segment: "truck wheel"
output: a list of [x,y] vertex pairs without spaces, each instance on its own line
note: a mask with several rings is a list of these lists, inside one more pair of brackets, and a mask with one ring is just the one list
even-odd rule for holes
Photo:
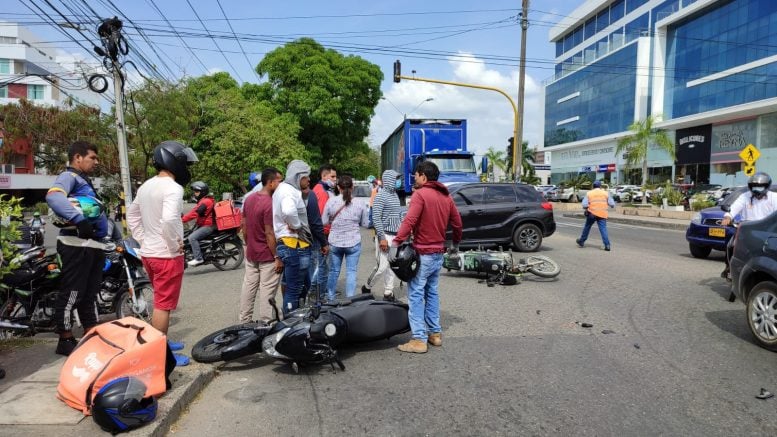
[[690,254],[695,258],[702,259],[706,259],[710,254],[712,249],[709,247],[700,246],[692,244],[689,244]]
[[537,251],[541,245],[542,241],[542,234],[541,230],[537,225],[530,223],[525,223],[517,227],[513,234],[513,243],[516,249],[521,252],[530,252]]

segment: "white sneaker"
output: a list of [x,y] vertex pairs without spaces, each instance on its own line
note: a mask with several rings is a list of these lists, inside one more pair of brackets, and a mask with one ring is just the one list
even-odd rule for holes
[[200,265],[204,263],[204,260],[197,259],[193,259],[187,262],[188,266],[193,267]]

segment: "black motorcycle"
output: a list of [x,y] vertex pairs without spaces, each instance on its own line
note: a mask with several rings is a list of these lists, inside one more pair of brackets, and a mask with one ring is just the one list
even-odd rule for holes
[[[56,254],[47,255],[44,247],[36,246],[21,252],[11,261],[11,265],[18,266],[11,272],[3,276],[0,286],[0,292],[5,293],[5,301],[0,308],[0,320],[16,324],[22,324],[29,327],[29,332],[32,336],[38,331],[53,331],[55,327],[54,320],[54,307],[59,289],[60,263]],[[8,331],[3,331],[3,336],[7,335]]]
[[195,360],[205,363],[233,360],[248,355],[262,352],[271,357],[290,363],[293,371],[297,374],[300,365],[323,363],[329,363],[334,370],[334,362],[344,371],[345,367],[339,358],[336,347],[343,345],[360,343],[386,339],[409,331],[408,305],[400,302],[378,301],[370,294],[361,294],[344,301],[322,303],[316,302],[313,306],[292,311],[282,320],[278,320],[278,311],[272,299],[271,303],[274,309],[275,320],[268,324],[254,322],[232,326],[207,335],[193,347],[192,354]]
[[[242,242],[238,234],[238,228],[223,230],[216,230],[210,235],[199,241],[204,263],[201,265],[211,264],[221,271],[237,269],[242,264],[244,257],[244,250]],[[192,250],[188,238],[193,230],[186,230],[184,237],[185,266],[188,266],[188,261],[193,260]]]
[[98,310],[100,314],[115,313],[117,318],[132,316],[150,322],[153,309],[153,288],[145,273],[141,259],[137,252],[139,245],[133,238],[119,240],[115,247],[105,246],[106,256],[101,287],[97,297]]

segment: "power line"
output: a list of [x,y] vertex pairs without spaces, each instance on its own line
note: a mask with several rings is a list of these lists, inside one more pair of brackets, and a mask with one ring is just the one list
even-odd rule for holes
[[213,37],[211,33],[202,21],[199,16],[196,10],[191,3],[190,0],[185,0],[190,7],[194,14],[200,22],[201,26],[204,28],[215,45],[219,50],[221,52],[222,56],[233,71],[238,77],[241,82],[245,82],[236,68],[232,64],[230,60],[222,50],[217,41]]
[[253,72],[258,81],[262,81],[260,77],[251,63],[246,53],[240,40],[237,36],[228,17],[227,16],[220,2],[220,0],[216,0],[219,7],[227,22],[232,33],[235,37],[247,63]]
[[186,42],[177,31],[154,1],[155,0],[146,0],[157,12],[163,19],[172,30],[174,31],[178,38],[184,45],[192,55],[199,63],[203,67],[203,72],[207,73],[208,69],[199,57],[189,46]]

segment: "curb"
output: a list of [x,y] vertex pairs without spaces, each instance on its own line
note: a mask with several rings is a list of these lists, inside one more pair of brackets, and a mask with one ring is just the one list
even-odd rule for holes
[[[662,229],[669,229],[686,231],[688,225],[684,223],[664,222],[652,221],[636,219],[628,219],[617,217],[611,217],[607,220],[612,223],[629,224]],[[585,215],[581,213],[567,213],[561,215],[564,217],[585,219]]]
[[211,365],[196,364],[193,360],[191,365],[183,368],[173,382],[173,388],[166,395],[159,399],[159,408],[157,419],[146,426],[126,434],[128,436],[138,437],[142,436],[155,437],[162,437],[168,434],[172,426],[181,416],[185,409],[194,399],[214,378],[216,374],[216,368]]

